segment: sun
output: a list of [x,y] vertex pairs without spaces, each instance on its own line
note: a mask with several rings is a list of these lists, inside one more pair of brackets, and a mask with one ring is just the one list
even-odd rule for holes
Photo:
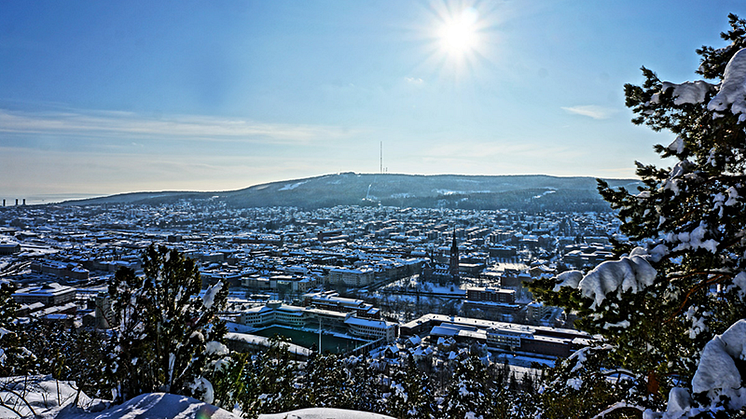
[[473,8],[469,7],[458,13],[443,16],[438,32],[438,37],[441,49],[447,54],[454,57],[462,57],[470,54],[474,52],[478,49],[480,43],[478,22],[479,18],[477,11]]
[[422,71],[433,71],[439,79],[453,81],[459,84],[466,80],[478,81],[482,76],[487,76],[490,69],[494,69],[500,48],[500,38],[499,29],[501,24],[512,13],[503,3],[474,0],[430,0],[425,10],[426,16],[419,28],[423,47],[421,64]]

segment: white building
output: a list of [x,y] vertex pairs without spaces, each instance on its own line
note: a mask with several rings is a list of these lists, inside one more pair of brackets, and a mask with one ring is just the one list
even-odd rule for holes
[[397,337],[398,328],[396,323],[378,320],[365,319],[351,316],[345,320],[345,322],[351,335],[368,339],[386,339],[387,343],[391,343],[395,341]]
[[353,312],[342,312],[311,307],[300,307],[288,305],[275,301],[262,306],[252,308],[241,313],[240,320],[241,324],[254,327],[263,327],[276,324],[299,328],[303,327],[317,329],[320,325],[325,331],[334,330],[367,340],[377,340],[383,338],[388,343],[394,342],[398,336],[398,324],[390,322],[356,317]]
[[72,287],[61,285],[53,282],[38,286],[34,286],[20,289],[11,295],[18,304],[30,304],[39,302],[47,306],[54,306],[61,305],[74,301],[76,294],[76,289]]

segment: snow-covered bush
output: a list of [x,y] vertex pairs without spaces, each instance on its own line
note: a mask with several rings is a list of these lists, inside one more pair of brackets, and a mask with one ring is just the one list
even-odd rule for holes
[[227,298],[227,286],[221,283],[209,287],[203,298],[199,298],[202,283],[196,263],[177,251],[151,245],[143,254],[143,266],[144,276],[137,276],[130,268],[122,268],[116,272],[114,281],[109,288],[109,298],[118,323],[114,330],[110,367],[110,374],[118,389],[118,399],[122,401],[140,394],[157,391],[199,396],[206,396],[212,394],[212,389],[202,376],[208,366],[228,352],[221,342],[226,330],[224,325],[217,319],[217,314],[225,305]]

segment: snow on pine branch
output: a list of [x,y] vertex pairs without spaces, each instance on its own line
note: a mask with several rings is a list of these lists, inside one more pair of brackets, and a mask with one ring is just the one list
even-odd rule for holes
[[222,282],[218,282],[209,288],[208,288],[204,295],[203,300],[203,304],[205,309],[209,310],[214,303],[215,298],[220,290],[222,289]]
[[738,411],[746,407],[746,390],[743,386],[744,379],[739,370],[739,364],[746,359],[746,319],[742,319],[730,326],[722,335],[716,336],[706,345],[700,359],[698,367],[692,380],[692,394],[704,394],[711,405],[700,405],[694,401],[687,389],[679,387],[672,388],[669,394],[666,412],[662,414],[651,414],[647,417],[665,419],[675,419],[701,417],[702,413],[722,411],[724,407],[731,411]]
[[730,398],[730,403],[739,405],[730,407],[740,408],[746,406],[746,388],[741,387],[743,382],[737,363],[746,360],[746,320],[739,320],[726,330],[723,334],[712,339],[705,347],[701,357],[699,366],[692,380],[692,389],[694,393],[706,393],[711,400],[717,400],[720,396],[724,395]]
[[564,286],[580,289],[582,296],[594,300],[590,308],[594,309],[601,305],[609,294],[615,294],[620,297],[622,293],[628,292],[637,293],[652,285],[657,273],[648,260],[658,262],[666,251],[665,247],[658,246],[650,252],[640,247],[635,248],[630,254],[616,261],[609,261],[603,262],[585,275],[578,271],[570,271],[564,272],[557,277],[558,283],[554,288],[555,292]]
[[651,103],[659,103],[659,95],[673,89],[672,97],[674,98],[674,105],[703,103],[707,94],[716,88],[711,84],[700,80],[694,82],[686,82],[679,84],[668,82],[662,82],[661,94],[655,94],[651,99]]
[[[729,61],[724,72],[723,79],[719,87],[719,91],[707,104],[708,110],[720,113],[730,110],[735,115],[739,115],[739,122],[746,121],[746,49],[740,49]],[[692,82],[688,81],[680,84],[669,82],[663,82],[659,93],[654,94],[651,98],[650,103],[659,104],[661,95],[671,90],[675,105],[703,103],[708,94],[716,90],[716,86],[701,80]],[[678,148],[680,153],[681,148],[677,143]]]
[[739,115],[739,121],[742,122],[746,120],[746,49],[741,49],[732,57],[726,66],[719,93],[707,104],[710,111],[721,112],[725,111],[729,109],[735,115]]
[[719,244],[716,240],[712,239],[703,240],[708,230],[708,226],[705,221],[701,221],[699,225],[695,229],[690,232],[672,233],[667,234],[666,238],[666,242],[671,243],[679,243],[673,250],[674,252],[678,251],[691,249],[694,250],[701,248],[710,251],[711,253],[715,253]]
[[746,295],[746,272],[742,271],[736,275],[733,279],[732,283],[725,291],[730,291],[737,288],[738,297],[743,299]]

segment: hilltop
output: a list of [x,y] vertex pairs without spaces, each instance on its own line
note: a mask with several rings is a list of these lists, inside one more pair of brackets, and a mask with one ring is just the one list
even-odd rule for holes
[[[559,177],[544,175],[517,175],[495,176],[378,174],[358,174],[350,172],[267,183],[233,191],[208,192],[171,191],[167,192],[138,192],[88,199],[64,202],[63,205],[87,205],[128,203],[139,204],[159,204],[187,200],[213,200],[234,208],[249,207],[290,206],[305,208],[316,208],[340,205],[377,205],[409,207],[480,209],[496,209],[503,208],[524,210],[605,211],[609,208],[596,191],[596,179],[589,177]],[[639,183],[635,180],[623,179],[605,179],[611,186],[632,189]]]

